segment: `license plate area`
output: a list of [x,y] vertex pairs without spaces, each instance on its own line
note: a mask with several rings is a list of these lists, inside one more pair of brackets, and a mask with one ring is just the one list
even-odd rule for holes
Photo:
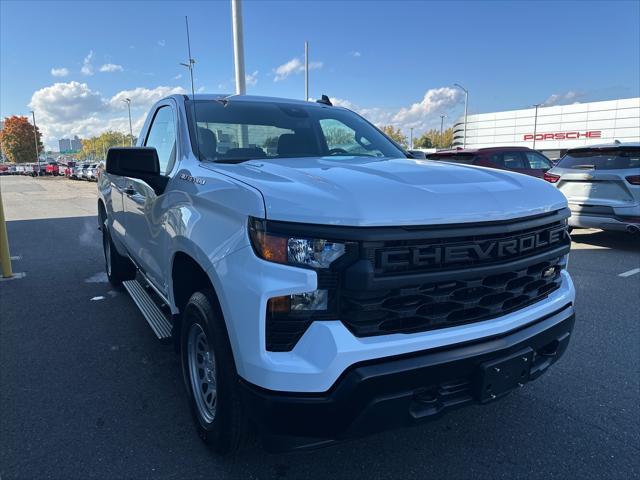
[[528,380],[534,353],[530,347],[515,354],[485,363],[480,366],[480,370],[478,374],[478,397],[481,402],[487,402],[495,399],[508,393],[514,389],[524,385]]

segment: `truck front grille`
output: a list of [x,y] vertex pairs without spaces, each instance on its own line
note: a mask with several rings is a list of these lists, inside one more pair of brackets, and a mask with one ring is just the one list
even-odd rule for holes
[[564,257],[558,257],[512,271],[462,280],[455,279],[434,283],[423,283],[390,290],[355,291],[344,290],[341,297],[341,321],[358,337],[394,333],[412,333],[491,319],[517,310],[543,299],[561,285],[561,271],[565,266]]

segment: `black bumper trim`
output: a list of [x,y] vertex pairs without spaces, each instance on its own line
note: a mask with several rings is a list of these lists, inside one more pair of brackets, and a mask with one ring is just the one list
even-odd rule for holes
[[482,401],[478,391],[478,371],[483,364],[529,349],[534,352],[531,369],[523,384],[538,377],[562,356],[568,345],[575,319],[574,307],[569,303],[565,308],[538,322],[508,334],[462,345],[356,364],[347,370],[328,392],[320,394],[281,392],[266,390],[241,380],[243,399],[255,425],[267,440],[264,446],[276,450],[320,445],[398,427],[412,425],[437,416],[449,409]]

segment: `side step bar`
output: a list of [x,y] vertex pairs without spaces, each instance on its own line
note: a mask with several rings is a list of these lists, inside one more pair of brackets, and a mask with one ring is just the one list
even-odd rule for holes
[[167,339],[171,337],[172,325],[145,289],[138,280],[134,280],[123,281],[123,285],[139,309],[158,339]]

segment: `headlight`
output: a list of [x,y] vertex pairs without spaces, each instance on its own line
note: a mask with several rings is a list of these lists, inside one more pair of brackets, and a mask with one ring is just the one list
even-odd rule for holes
[[272,262],[310,267],[316,269],[327,269],[331,264],[345,254],[345,244],[316,238],[300,238],[277,233],[272,234],[264,231],[259,220],[250,219],[249,230],[251,240],[254,250],[259,257]]

